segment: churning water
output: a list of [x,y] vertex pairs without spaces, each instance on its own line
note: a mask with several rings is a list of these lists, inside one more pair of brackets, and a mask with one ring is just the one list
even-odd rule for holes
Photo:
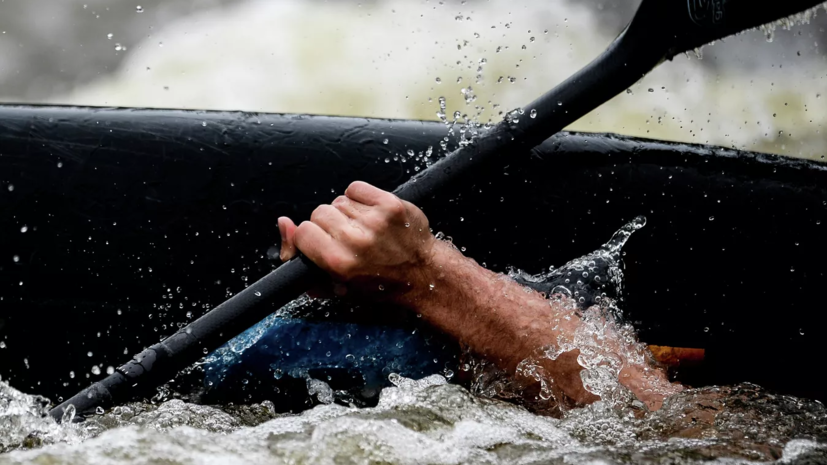
[[827,463],[827,411],[821,403],[770,394],[751,384],[687,390],[670,398],[662,409],[639,419],[627,412],[608,409],[600,402],[583,409],[573,410],[560,419],[536,415],[512,404],[478,397],[436,375],[416,381],[395,376],[394,385],[383,390],[377,407],[360,409],[333,404],[320,405],[299,415],[276,415],[267,403],[243,407],[208,407],[173,400],[160,404],[129,404],[76,425],[58,426],[46,418],[43,399],[25,395],[4,384],[0,385],[0,447],[12,451],[0,456],[0,464],[46,463],[51,464],[271,464],[276,463],[311,464],[392,463],[406,464],[633,463],[750,463],[775,460],[779,463]]
[[[609,353],[598,343],[608,334],[634,339],[631,327],[623,324],[617,304],[621,297],[622,272],[618,262],[623,244],[645,221],[640,217],[622,228],[599,250],[535,277],[513,270],[512,278],[569,301],[586,323],[573,338],[546,349],[541,356],[554,357],[556,352],[578,348],[585,386],[603,399],[583,409],[554,409],[555,417],[540,415],[497,398],[514,397],[513,385],[501,382],[503,377],[473,358],[459,369],[471,375],[468,389],[436,374],[414,380],[392,373],[375,406],[359,409],[322,381],[308,378],[308,391],[318,405],[299,414],[280,414],[270,401],[249,405],[199,405],[178,399],[133,403],[95,414],[78,423],[56,424],[47,414],[50,402],[42,397],[26,395],[0,381],[0,453],[0,464],[46,463],[51,464],[327,464],[395,463],[402,464],[642,463],[667,464],[719,463],[827,463],[827,409],[819,402],[772,394],[753,384],[678,390],[674,388],[661,409],[650,413],[617,382],[618,373],[625,360],[640,356],[645,347],[635,341],[618,353]],[[273,321],[272,317],[226,347],[244,349],[254,345]],[[211,363],[237,363],[236,359],[217,350]],[[530,360],[519,369],[530,370],[534,365]]]

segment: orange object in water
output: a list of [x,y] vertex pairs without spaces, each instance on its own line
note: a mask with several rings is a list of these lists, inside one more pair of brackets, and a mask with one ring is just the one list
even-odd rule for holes
[[657,361],[662,364],[668,367],[676,367],[682,365],[693,365],[700,364],[705,359],[705,349],[695,348],[682,348],[666,346],[649,345],[648,347]]

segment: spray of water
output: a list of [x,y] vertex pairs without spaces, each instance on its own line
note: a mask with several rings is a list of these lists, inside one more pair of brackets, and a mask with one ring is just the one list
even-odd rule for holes
[[[509,276],[533,290],[547,295],[555,311],[555,317],[547,323],[559,335],[556,341],[540,348],[518,365],[516,376],[508,376],[485,361],[468,355],[470,362],[462,368],[469,371],[473,365],[473,390],[481,395],[514,400],[536,411],[547,414],[561,414],[576,405],[554,384],[554,379],[544,368],[546,361],[553,361],[565,353],[577,351],[583,385],[586,390],[600,398],[598,406],[625,414],[636,415],[648,409],[627,387],[624,379],[639,379],[646,398],[664,397],[680,391],[680,387],[669,383],[662,370],[658,369],[646,346],[638,341],[635,329],[623,321],[620,306],[623,288],[622,248],[634,232],[646,224],[645,217],[637,217],[617,231],[608,242],[593,252],[544,273],[533,275],[514,269],[509,270]],[[569,326],[572,321],[578,321],[575,332],[557,330],[563,325]]]

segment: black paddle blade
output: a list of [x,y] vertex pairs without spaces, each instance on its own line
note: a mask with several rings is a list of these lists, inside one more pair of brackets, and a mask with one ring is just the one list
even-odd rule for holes
[[758,2],[754,0],[643,0],[627,32],[645,35],[660,42],[665,49],[665,58],[671,58],[677,54],[690,51],[712,42],[746,30],[783,19],[823,4],[825,0],[789,0],[766,2]]

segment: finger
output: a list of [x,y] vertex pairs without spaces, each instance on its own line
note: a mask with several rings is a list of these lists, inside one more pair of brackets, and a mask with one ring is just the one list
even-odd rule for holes
[[369,207],[353,200],[345,196],[339,196],[331,204],[349,218],[354,219],[358,219],[368,212]]
[[393,194],[375,187],[367,183],[361,181],[357,181],[350,184],[344,193],[347,197],[357,202],[370,206],[374,206],[388,201],[389,197],[395,197]]
[[341,275],[345,267],[343,263],[349,254],[344,250],[342,246],[318,225],[310,221],[305,221],[300,224],[296,230],[294,238],[295,246],[319,267],[335,276]]
[[345,214],[338,209],[330,205],[321,205],[315,209],[311,215],[311,221],[319,226],[326,232],[335,238],[340,238],[340,232],[349,226],[350,220]]
[[278,226],[281,238],[280,259],[283,261],[287,261],[293,258],[297,254],[294,242],[294,237],[296,226],[292,220],[286,217],[280,217],[278,220]]

